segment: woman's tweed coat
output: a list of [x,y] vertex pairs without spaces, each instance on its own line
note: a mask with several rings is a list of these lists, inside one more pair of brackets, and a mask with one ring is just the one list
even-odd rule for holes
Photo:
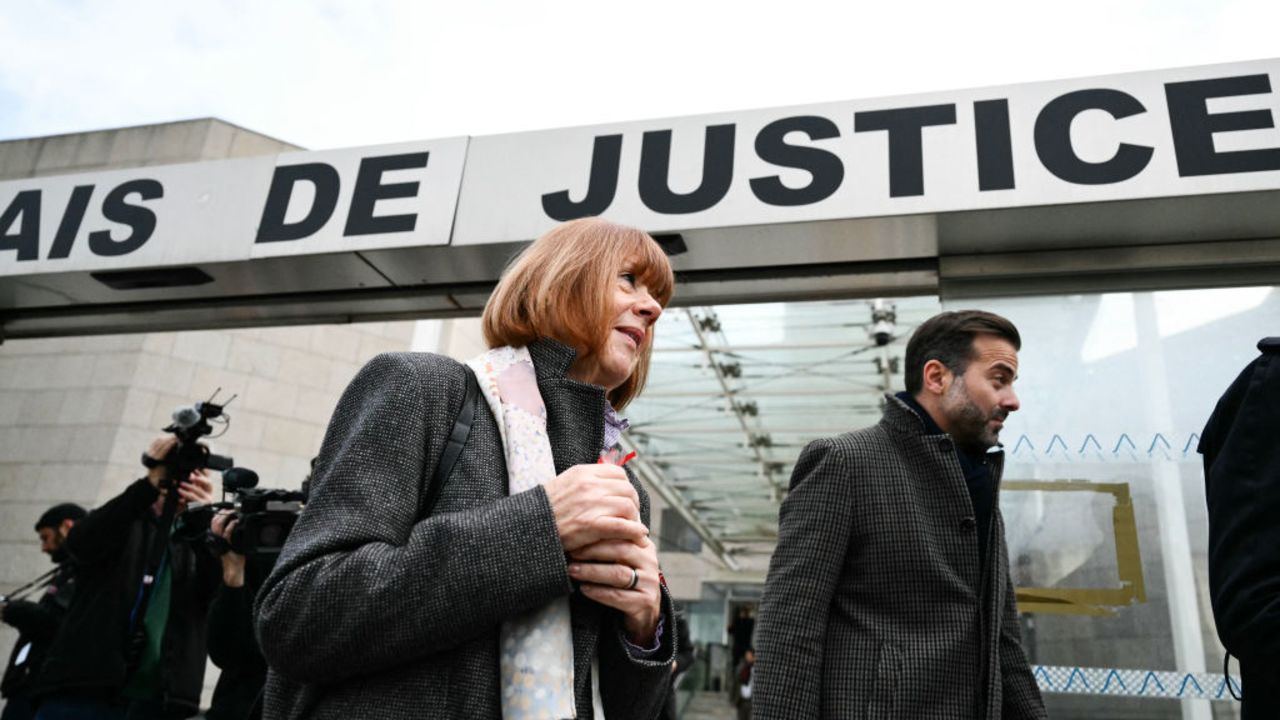
[[[498,427],[485,402],[478,399],[474,427],[430,518],[419,518],[419,507],[464,396],[465,376],[459,362],[433,354],[382,354],[365,366],[346,390],[330,422],[314,474],[310,500],[257,599],[258,629],[263,652],[271,667],[265,698],[266,718],[500,719],[498,636],[502,620],[573,592],[548,497],[541,487],[509,497],[507,475]],[[633,659],[625,648],[619,612],[571,594],[577,717],[592,718],[590,660],[598,655],[604,708],[609,720],[648,719],[657,715],[666,691],[675,652],[671,600],[664,590],[665,640],[653,659]],[[596,461],[603,443],[604,390],[565,378],[575,352],[545,339],[529,346],[545,405],[556,470]],[[649,504],[645,490],[631,477],[641,499],[641,519],[648,524]]]
[[[995,501],[985,563],[979,564],[975,516],[955,447],[948,435],[926,435],[920,417],[897,397],[887,396],[883,419],[875,426],[810,443],[796,463],[789,494],[781,507],[778,545],[771,562],[757,626],[758,659],[755,674],[753,713],[758,720],[785,718],[850,718],[922,720],[1023,720],[1046,717],[1042,700],[1020,644],[1014,595],[1009,576],[1003,521]],[[992,454],[992,476],[999,487],[1003,455]]]

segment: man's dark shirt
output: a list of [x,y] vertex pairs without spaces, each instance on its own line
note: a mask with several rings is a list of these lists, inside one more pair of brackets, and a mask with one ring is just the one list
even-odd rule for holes
[[[995,489],[986,450],[977,448],[962,448],[953,442],[963,472],[967,488],[975,514],[978,532],[978,547],[980,565],[985,571],[986,551],[994,501]],[[926,435],[940,435],[945,434],[929,414],[912,395],[906,392],[900,392],[895,395],[908,405],[921,419],[924,425]]]
[[729,629],[732,639],[733,662],[735,666],[751,645],[754,632],[755,622],[754,618],[738,616],[734,619]]
[[224,585],[217,590],[209,611],[208,624],[208,650],[210,659],[222,670],[213,695],[212,703],[206,714],[207,720],[248,720],[261,717],[260,699],[267,676],[267,664],[261,653],[254,634],[252,608],[254,593],[249,587],[230,588]]

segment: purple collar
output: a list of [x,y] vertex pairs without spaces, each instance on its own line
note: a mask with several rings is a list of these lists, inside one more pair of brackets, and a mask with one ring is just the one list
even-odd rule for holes
[[603,449],[607,450],[617,445],[623,432],[627,430],[630,426],[629,422],[626,418],[620,417],[610,403],[606,399],[605,409],[603,418],[604,422],[604,445]]

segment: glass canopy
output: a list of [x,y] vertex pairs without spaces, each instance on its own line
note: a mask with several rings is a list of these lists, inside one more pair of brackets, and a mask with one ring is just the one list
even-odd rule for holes
[[626,411],[632,423],[627,437],[638,452],[636,466],[730,570],[760,567],[772,551],[777,531],[778,507],[788,485],[793,463],[810,440],[873,424],[879,420],[883,393],[902,390],[902,366],[906,340],[915,326],[940,310],[936,297],[854,300],[693,307],[669,309],[659,320],[647,389]]

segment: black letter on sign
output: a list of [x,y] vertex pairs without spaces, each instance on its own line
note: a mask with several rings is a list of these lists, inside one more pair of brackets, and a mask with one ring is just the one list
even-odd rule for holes
[[1065,181],[1077,184],[1091,185],[1115,183],[1130,179],[1140,173],[1148,164],[1154,151],[1151,147],[1121,143],[1112,159],[1098,163],[1086,162],[1077,156],[1071,142],[1071,127],[1075,117],[1085,110],[1096,109],[1105,111],[1117,120],[1147,111],[1145,107],[1135,98],[1123,92],[1111,89],[1091,89],[1072,92],[1054,99],[1043,108],[1037,119],[1034,130],[1034,139],[1037,152],[1043,165],[1056,176]]
[[1008,105],[1007,99],[974,102],[974,108],[979,186],[981,191],[1011,189],[1015,187]]
[[47,259],[59,259],[68,257],[72,248],[94,189],[94,185],[84,185],[75,187],[68,202],[67,207],[54,238],[52,246],[48,254]]
[[549,217],[558,221],[565,221],[603,214],[613,201],[616,193],[620,164],[620,157],[623,135],[607,135],[594,138],[592,161],[587,193],[581,202],[571,201],[567,189],[542,195],[543,212]]
[[[0,218],[0,246],[0,250],[17,250],[17,261],[38,260],[39,229],[41,208],[41,190],[27,190],[18,193]],[[21,214],[22,225],[16,234],[8,231]]]
[[1216,152],[1213,137],[1213,133],[1243,130],[1270,129],[1275,126],[1271,112],[1265,109],[1249,111],[1209,114],[1205,102],[1209,98],[1271,93],[1271,87],[1268,75],[1255,75],[1166,84],[1166,92],[1173,139],[1180,177],[1218,174],[1280,170],[1280,148]]
[[127,196],[134,193],[139,194],[141,200],[151,200],[163,197],[163,185],[154,179],[140,179],[124,183],[110,191],[103,202],[102,211],[105,218],[111,221],[130,226],[132,233],[120,241],[113,240],[110,229],[89,233],[89,247],[94,254],[106,257],[125,255],[132,252],[147,242],[153,233],[156,225],[156,217],[153,211],[144,207],[125,203]]
[[703,172],[699,186],[690,193],[680,194],[672,192],[669,186],[669,174],[672,131],[666,130],[645,132],[643,136],[639,180],[639,194],[644,205],[655,212],[666,214],[684,214],[700,212],[709,209],[725,197],[732,182],[735,128],[733,124],[707,126],[705,134]]
[[412,197],[417,196],[419,185],[418,181],[389,184],[381,184],[383,172],[427,167],[429,153],[424,152],[367,158],[361,160],[344,235],[349,236],[413,231],[416,226],[417,214],[406,214],[375,217],[373,214],[377,200]]
[[[322,228],[329,220],[336,207],[340,183],[339,175],[332,166],[322,163],[308,163],[296,165],[277,167],[274,173],[255,242],[259,243],[297,240],[313,234]],[[297,222],[285,225],[285,217],[295,185],[301,181],[311,182],[315,188],[314,201],[307,215]]]
[[755,151],[761,159],[774,165],[805,170],[813,176],[811,182],[803,188],[791,188],[784,185],[778,175],[751,179],[749,184],[757,198],[768,204],[778,206],[797,206],[815,203],[830,197],[840,186],[844,177],[843,164],[836,154],[817,148],[786,144],[785,139],[790,132],[804,132],[812,141],[839,137],[839,130],[835,123],[826,118],[817,116],[800,116],[777,120],[764,127],[756,137]]
[[888,130],[890,197],[923,196],[923,168],[922,127],[956,123],[955,105],[949,104],[877,111],[860,112],[855,114],[855,132]]

